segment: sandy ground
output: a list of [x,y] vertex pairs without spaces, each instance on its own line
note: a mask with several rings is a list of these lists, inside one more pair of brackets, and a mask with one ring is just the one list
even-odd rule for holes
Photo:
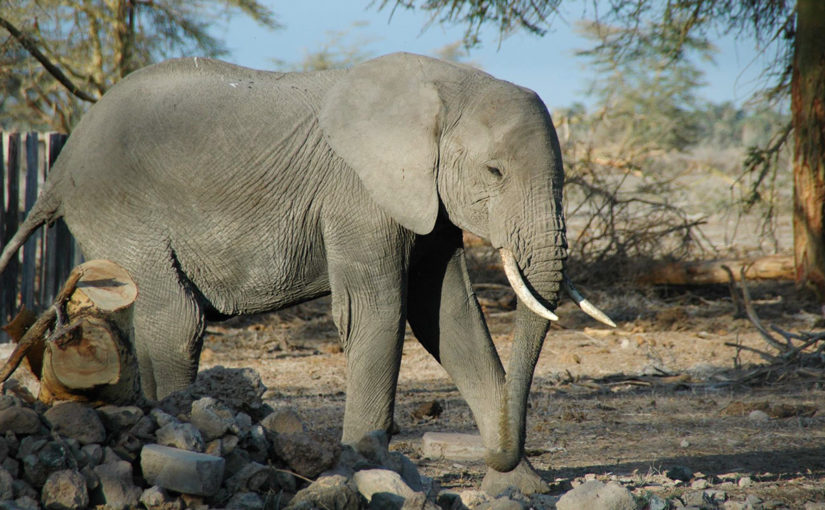
[[[590,286],[581,289],[620,324],[614,331],[596,324],[567,300],[558,309],[561,319],[549,332],[534,379],[528,413],[527,450],[531,461],[559,494],[584,478],[615,479],[641,495],[649,492],[672,498],[692,489],[661,476],[674,466],[685,466],[733,500],[756,494],[767,508],[796,508],[808,501],[825,501],[825,395],[820,362],[805,370],[778,370],[771,373],[753,372],[766,363],[761,357],[734,345],[771,350],[749,320],[734,317],[735,308],[726,286],[683,289],[619,286],[601,288]],[[339,434],[345,399],[345,363],[328,310],[328,298],[274,313],[209,325],[201,366],[252,367],[259,371],[269,390],[265,397],[272,406],[292,406],[311,428]],[[448,488],[477,488],[484,473],[483,463],[423,459],[420,454],[421,436],[428,431],[476,432],[471,413],[445,372],[408,333],[404,348],[395,414],[400,430],[390,447],[411,456],[422,472]],[[791,331],[811,331],[821,326],[815,300],[789,283],[771,282],[751,286],[755,308],[764,322]],[[508,289],[486,288],[477,292],[505,367],[510,353],[514,298]],[[437,417],[415,418],[416,407],[438,400],[445,410]],[[475,281],[503,282],[494,272],[481,270]]]

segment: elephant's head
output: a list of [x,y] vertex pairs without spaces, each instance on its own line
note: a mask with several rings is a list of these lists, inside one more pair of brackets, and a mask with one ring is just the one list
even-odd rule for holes
[[373,198],[401,225],[421,235],[433,230],[441,206],[454,225],[488,239],[500,251],[506,273],[519,299],[513,354],[506,374],[506,403],[500,411],[495,439],[487,438],[488,464],[501,472],[514,468],[523,454],[526,402],[535,365],[561,290],[566,290],[587,312],[606,323],[613,323],[575,291],[566,274],[567,245],[562,205],[563,169],[557,136],[547,109],[536,93],[471,68],[411,54],[392,54],[356,66],[327,94],[319,119],[330,145],[358,174]]

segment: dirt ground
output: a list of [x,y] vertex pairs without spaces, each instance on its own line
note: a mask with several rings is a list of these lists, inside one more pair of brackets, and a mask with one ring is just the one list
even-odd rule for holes
[[[757,495],[764,508],[802,508],[807,501],[825,502],[825,374],[815,366],[796,370],[754,371],[767,363],[758,355],[735,345],[772,351],[749,320],[738,317],[727,285],[693,288],[658,288],[614,284],[609,287],[581,286],[582,291],[618,322],[614,331],[592,321],[567,300],[557,310],[561,320],[551,327],[534,377],[528,413],[527,451],[531,461],[559,494],[583,479],[617,480],[640,496],[650,493],[673,498],[696,488],[663,475],[672,468],[684,465],[712,489],[723,490],[729,500],[743,500],[746,495]],[[273,407],[290,406],[315,430],[339,433],[345,399],[345,363],[330,316],[328,298],[273,313],[209,325],[201,366],[251,367],[259,371],[269,390],[265,397]],[[477,432],[470,412],[448,376],[408,332],[404,347],[395,414],[400,431],[390,446],[415,460],[422,473],[451,489],[478,488],[484,473],[483,463],[423,459],[420,454],[421,436],[428,431]],[[764,323],[795,332],[814,331],[823,326],[814,297],[786,282],[750,283],[754,307]],[[496,270],[475,264],[474,281],[497,347],[506,365],[511,346],[514,297]],[[437,417],[418,417],[417,407],[438,400],[444,411]]]

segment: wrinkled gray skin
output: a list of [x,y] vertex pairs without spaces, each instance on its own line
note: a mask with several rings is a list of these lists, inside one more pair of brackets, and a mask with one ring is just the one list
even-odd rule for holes
[[518,304],[512,359],[506,375],[471,287],[463,252],[461,228],[512,252],[527,283],[548,309],[556,307],[566,259],[565,225],[561,206],[563,171],[557,137],[546,107],[535,93],[473,69],[415,55],[392,54],[340,71],[285,74],[255,71],[212,60],[190,58],[162,63],[133,73],[107,93],[80,122],[60,156],[42,197],[0,260],[0,271],[32,230],[62,215],[87,258],[107,258],[129,270],[139,287],[134,326],[143,387],[149,397],[161,397],[190,383],[196,374],[206,319],[274,310],[330,293],[333,314],[347,358],[348,375],[343,440],[351,443],[374,429],[390,429],[406,320],[418,339],[448,372],[472,410],[486,446],[488,466],[497,471],[512,471],[523,458],[526,399],[548,322]]

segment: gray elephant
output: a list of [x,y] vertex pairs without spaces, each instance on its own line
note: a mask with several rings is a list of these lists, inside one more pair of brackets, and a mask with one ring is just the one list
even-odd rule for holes
[[[390,429],[406,320],[417,338],[445,368],[472,409],[486,447],[490,476],[514,470],[523,458],[526,404],[533,373],[560,291],[565,290],[595,317],[611,322],[574,290],[566,274],[567,245],[562,207],[563,166],[557,137],[546,107],[535,93],[471,68],[411,54],[391,54],[342,70],[301,73],[262,72],[207,59],[191,58],[169,61],[134,72],[110,90],[84,117],[68,140],[34,208],[0,256],[0,272],[29,235],[41,225],[62,216],[88,258],[108,258],[129,270],[140,289],[133,320],[143,390],[154,399],[190,384],[196,374],[205,325],[209,319],[274,310],[331,293],[333,315],[347,359],[348,376],[342,441],[353,442],[375,429]],[[506,375],[473,292],[464,257],[461,228],[487,239],[500,251],[509,278],[519,298],[512,358]]]

